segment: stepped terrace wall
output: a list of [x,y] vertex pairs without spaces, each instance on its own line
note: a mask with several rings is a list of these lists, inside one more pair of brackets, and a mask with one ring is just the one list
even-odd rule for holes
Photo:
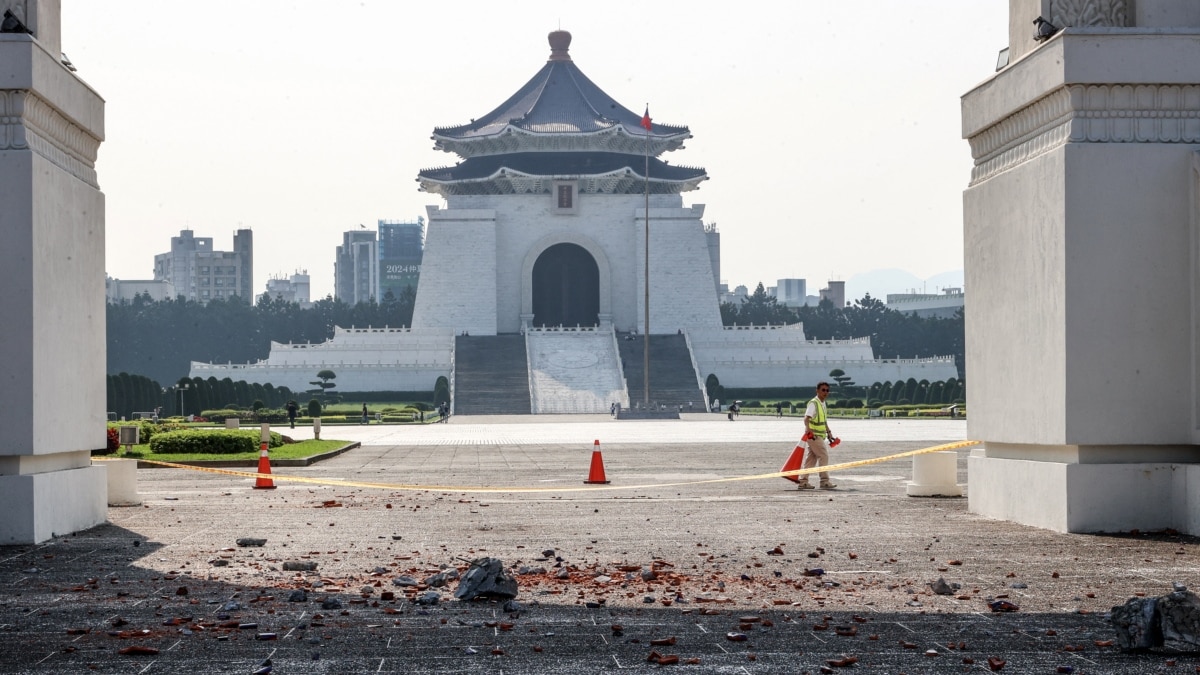
[[953,356],[912,359],[875,359],[869,337],[845,340],[806,340],[801,323],[787,326],[732,326],[717,330],[695,330],[688,333],[697,365],[702,375],[715,374],[725,387],[750,388],[806,386],[828,378],[832,370],[841,369],[858,384],[909,379],[936,381],[959,377]]

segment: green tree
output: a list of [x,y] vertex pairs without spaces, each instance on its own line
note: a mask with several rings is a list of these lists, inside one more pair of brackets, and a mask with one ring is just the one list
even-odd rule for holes
[[931,383],[929,388],[928,403],[935,404],[943,404],[947,402],[944,400],[945,388],[945,381],[936,381],[938,382]]
[[332,395],[331,389],[337,386],[332,380],[336,378],[336,374],[331,369],[322,369],[317,374],[318,380],[309,383],[317,388],[308,391],[308,393],[320,395],[321,398],[328,401]]
[[435,382],[434,391],[434,404],[439,405],[450,402],[450,391],[448,379],[444,376],[439,376]]
[[763,284],[759,282],[754,292],[748,297],[743,299],[737,310],[735,322],[740,325],[781,325],[795,323],[796,316],[791,309],[784,305],[780,305],[775,297],[767,295]]
[[738,323],[738,308],[735,304],[727,302],[720,302],[719,309],[723,326],[731,326]]
[[806,305],[797,309],[797,319],[803,323],[806,335],[810,339],[826,340],[845,339],[853,337],[846,322],[844,311],[833,306],[832,302],[827,299],[822,299],[815,307]]
[[836,368],[830,371],[829,376],[832,379],[837,382],[840,391],[854,385],[852,378],[841,369]]

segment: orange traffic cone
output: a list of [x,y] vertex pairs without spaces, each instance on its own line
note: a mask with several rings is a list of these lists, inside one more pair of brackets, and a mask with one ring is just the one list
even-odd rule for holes
[[[271,474],[271,470],[267,442],[262,442],[260,448],[260,454],[257,474]],[[256,483],[253,489],[276,489],[272,479],[260,476],[256,479]]]
[[606,484],[611,481],[606,480],[601,452],[599,448],[600,444],[598,439],[594,441],[594,449],[592,456],[589,475],[585,483],[588,484]]
[[[797,470],[802,468],[805,449],[804,443],[798,443],[785,463],[779,472],[787,472]],[[782,476],[787,480],[797,483],[799,483],[799,476],[795,475]]]

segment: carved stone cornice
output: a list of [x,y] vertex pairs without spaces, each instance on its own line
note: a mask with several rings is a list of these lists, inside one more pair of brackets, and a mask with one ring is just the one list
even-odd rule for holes
[[1104,84],[1100,85],[1069,85],[1058,89],[969,139],[975,166],[972,171],[971,185],[1067,143],[1200,143],[1200,85],[1144,85]]
[[31,150],[93,187],[98,187],[95,164],[101,139],[89,133],[63,115],[53,106],[33,92],[26,90],[0,90],[0,150]]
[[1072,27],[1126,27],[1128,23],[1128,0],[1050,0],[1050,23],[1059,28]]

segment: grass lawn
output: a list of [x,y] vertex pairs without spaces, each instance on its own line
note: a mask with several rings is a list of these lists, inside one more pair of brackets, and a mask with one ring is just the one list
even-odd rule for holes
[[[258,460],[259,451],[239,453],[151,453],[149,444],[133,446],[131,452],[109,455],[109,457],[153,460],[169,462],[200,461],[210,460],[217,461]],[[271,460],[290,459],[301,459],[335,450],[347,445],[350,441],[334,440],[307,440],[270,449]]]

